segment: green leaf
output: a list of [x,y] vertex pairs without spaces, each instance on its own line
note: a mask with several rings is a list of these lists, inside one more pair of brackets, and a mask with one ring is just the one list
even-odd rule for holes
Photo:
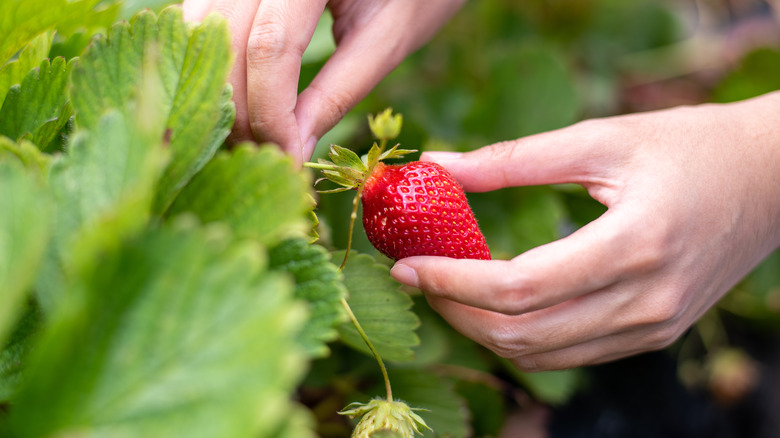
[[[459,380],[456,384],[457,391],[467,402],[469,411],[471,412],[471,427],[474,429],[473,436],[499,436],[506,419],[507,406],[505,402],[505,392],[507,388],[502,388],[499,386],[488,385],[483,382],[464,380]],[[488,375],[486,377],[492,379],[492,376]]]
[[311,229],[310,212],[314,207],[308,174],[295,168],[291,160],[276,148],[271,146],[258,148],[250,144],[244,144],[229,152],[221,152],[185,187],[169,210],[168,216],[173,217],[188,212],[194,213],[205,223],[219,221],[227,223],[238,237],[254,239],[271,246],[287,237],[307,235]]
[[129,19],[139,12],[145,9],[149,9],[154,11],[158,11],[178,2],[174,0],[126,0],[121,3],[121,11],[119,15],[119,19]]
[[271,434],[263,435],[271,438],[316,438],[317,436],[314,432],[315,422],[311,413],[306,407],[298,405],[294,405],[292,411],[279,420],[283,421],[278,430]]
[[296,335],[304,320],[304,309],[292,298],[292,285],[285,276],[267,272],[262,248],[250,243],[234,244],[224,228],[196,228],[192,221],[182,221],[173,226],[150,231],[102,255],[99,264],[83,268],[69,293],[70,299],[52,315],[33,352],[25,379],[16,396],[8,426],[20,438],[37,436],[97,436],[134,437],[138,436],[237,437],[270,436],[292,409],[289,397],[307,364],[295,344]]
[[309,245],[305,239],[290,239],[280,243],[269,251],[270,269],[290,273],[295,281],[295,296],[309,303],[309,319],[300,336],[300,341],[310,356],[323,357],[329,353],[326,343],[336,339],[338,335],[336,328],[338,324],[346,320],[341,304],[341,298],[346,295],[341,273],[331,261],[331,256],[325,249],[317,245]]
[[755,97],[775,90],[780,89],[780,51],[772,48],[761,48],[748,53],[740,62],[740,65],[733,71],[729,73],[715,89],[713,93],[714,100],[718,102],[731,102]]
[[76,119],[79,126],[92,127],[108,108],[123,108],[138,98],[136,91],[146,62],[152,60],[159,70],[163,88],[157,97],[169,137],[169,147],[172,157],[157,189],[155,209],[158,213],[164,211],[181,188],[210,160],[229,132],[234,115],[234,107],[231,102],[231,93],[226,83],[232,60],[229,32],[225,20],[213,14],[194,27],[183,22],[181,7],[168,7],[158,16],[148,10],[140,13],[130,22],[118,23],[111,28],[107,35],[94,40],[73,72],[73,102],[77,115]]
[[95,17],[100,17],[101,20],[114,19],[111,15],[105,16],[97,6],[103,2],[99,0],[5,0],[0,3],[0,58],[0,65],[4,64],[12,55],[21,49],[31,40],[45,31],[56,28],[61,32],[66,31],[71,31],[78,26],[87,26],[95,22]]
[[[344,270],[344,282],[349,294],[348,302],[358,320],[376,349],[384,359],[392,361],[409,361],[414,357],[412,348],[420,343],[415,331],[420,324],[419,319],[410,309],[412,302],[411,298],[399,290],[399,285],[390,275],[387,266],[376,263],[372,257],[352,251]],[[348,322],[339,327],[341,339],[350,346],[364,352],[370,352],[352,324]],[[341,260],[344,254],[342,251],[333,254],[334,260]]]
[[19,318],[19,309],[32,283],[50,236],[51,212],[50,199],[39,179],[27,173],[22,165],[12,162],[0,162],[0,247],[0,311],[0,346],[4,343],[8,332]]
[[[485,235],[491,250],[496,258],[510,258],[521,252],[550,242],[559,238],[566,210],[560,195],[549,187],[524,187],[504,189],[486,193],[469,194],[470,203]],[[496,205],[501,205],[502,209],[497,209]]]
[[530,44],[508,52],[503,46],[497,53],[488,83],[503,85],[490,87],[472,107],[472,111],[465,121],[466,128],[471,132],[483,134],[494,140],[509,140],[536,133],[563,127],[576,121],[580,111],[581,103],[575,87],[574,79],[560,53],[542,44]]
[[50,310],[60,297],[69,273],[79,263],[94,263],[92,257],[105,247],[115,245],[126,236],[136,233],[148,223],[155,186],[167,156],[166,150],[162,148],[162,139],[155,136],[159,129],[136,117],[152,114],[152,110],[141,107],[137,116],[127,115],[117,112],[107,113],[97,124],[93,131],[81,131],[72,137],[72,143],[68,148],[70,154],[54,164],[50,173],[50,184],[55,198],[57,219],[53,244],[49,249],[38,283],[37,292],[44,310]]
[[9,402],[23,378],[28,355],[32,349],[34,337],[41,325],[41,314],[37,305],[29,304],[8,341],[0,352],[0,412],[4,404]]
[[425,410],[417,412],[432,430],[424,430],[424,437],[438,437],[463,438],[471,436],[470,426],[468,422],[467,405],[464,399],[455,391],[453,382],[425,370],[414,368],[390,369],[390,376],[393,387],[394,396],[406,402],[411,407]]
[[6,94],[12,85],[20,84],[29,71],[38,66],[47,56],[51,48],[53,36],[53,32],[44,32],[33,39],[19,54],[16,59],[1,66],[0,67],[0,107],[5,99]]
[[44,150],[66,124],[73,113],[68,103],[66,89],[68,79],[73,62],[67,62],[62,58],[55,58],[51,63],[47,60],[42,61],[38,68],[30,71],[20,85],[11,87],[0,110],[0,134],[5,135],[15,140],[27,135],[40,148]]
[[520,382],[528,388],[532,395],[546,404],[555,405],[561,405],[568,401],[576,392],[581,387],[583,380],[582,370],[577,368],[565,370],[541,372],[537,373],[525,373],[520,371],[508,361],[502,360],[507,370]]
[[21,165],[26,168],[28,172],[34,173],[40,177],[43,182],[47,176],[53,160],[52,156],[41,152],[34,144],[28,141],[24,140],[18,143],[12,141],[6,137],[0,136],[0,162],[13,162]]

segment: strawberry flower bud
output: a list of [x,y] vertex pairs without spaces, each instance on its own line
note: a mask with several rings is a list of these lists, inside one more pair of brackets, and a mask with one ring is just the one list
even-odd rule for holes
[[418,425],[430,430],[422,418],[413,412],[415,409],[411,408],[402,401],[389,401],[382,399],[375,399],[366,404],[356,403],[349,404],[346,409],[338,413],[353,418],[361,417],[359,422],[353,431],[351,438],[368,438],[382,436],[397,436],[403,438],[413,438],[416,433],[421,434]]
[[370,115],[368,118],[370,130],[377,139],[382,140],[390,140],[399,136],[402,126],[402,114],[397,114],[393,115],[391,107],[374,116]]

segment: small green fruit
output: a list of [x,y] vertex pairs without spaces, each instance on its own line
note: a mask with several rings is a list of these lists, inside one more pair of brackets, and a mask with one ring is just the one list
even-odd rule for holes
[[431,430],[422,418],[413,412],[415,410],[402,401],[389,401],[382,399],[375,399],[366,404],[356,403],[349,404],[340,414],[354,418],[361,417],[351,436],[353,438],[377,438],[378,432],[382,432],[381,436],[397,436],[401,438],[413,438],[416,434],[422,434],[418,426]]

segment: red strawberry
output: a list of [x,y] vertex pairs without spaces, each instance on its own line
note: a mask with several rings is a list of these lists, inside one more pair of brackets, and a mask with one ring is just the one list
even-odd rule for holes
[[401,165],[386,165],[380,162],[376,164],[372,173],[365,181],[361,197],[363,208],[363,225],[370,242],[381,252],[394,260],[417,255],[434,255],[454,258],[491,259],[489,250],[461,187],[443,167],[435,163],[417,161]]
[[370,242],[382,253],[395,260],[416,255],[434,255],[454,258],[491,259],[490,253],[461,187],[449,173],[438,164],[418,161],[400,165],[386,165],[380,161],[387,158],[397,158],[412,151],[393,148],[384,152],[375,144],[363,160],[350,150],[332,144],[330,155],[331,161],[320,160],[317,164],[309,163],[309,167],[320,168],[325,178],[342,186],[329,192],[357,189],[363,205],[363,225]]
[[[353,225],[356,218],[359,196],[363,205],[363,225],[370,242],[381,252],[394,260],[417,255],[428,255],[489,260],[491,255],[462,189],[449,172],[438,164],[418,161],[400,165],[385,165],[382,160],[390,158],[399,158],[413,150],[398,149],[398,145],[385,152],[386,143],[400,133],[402,117],[388,109],[374,117],[369,115],[369,125],[372,132],[380,141],[380,145],[374,144],[366,156],[361,159],[353,151],[333,144],[329,154],[330,161],[319,159],[317,163],[304,163],[308,167],[321,169],[325,178],[341,186],[329,192],[357,189],[358,193],[354,201],[348,237],[347,250],[351,243]],[[347,259],[346,255],[342,267]]]

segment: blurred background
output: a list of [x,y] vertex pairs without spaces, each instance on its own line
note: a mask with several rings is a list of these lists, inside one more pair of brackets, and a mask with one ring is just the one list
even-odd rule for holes
[[[641,0],[496,0],[469,2],[432,42],[410,57],[318,144],[317,154],[324,155],[330,142],[365,153],[371,143],[365,116],[390,106],[405,117],[401,145],[422,150],[470,150],[484,145],[566,126],[583,119],[707,102],[735,101],[780,89],[780,1],[738,0],[661,1]],[[471,410],[469,437],[780,437],[780,253],[774,253],[669,349],[604,365],[563,372],[525,375],[501,364],[447,328],[417,295],[414,309],[422,318],[420,362],[436,365],[440,371],[472,376],[459,381],[478,381],[494,389],[497,395],[486,395],[475,387],[459,387]],[[506,258],[566,235],[605,212],[580,186],[510,188],[469,197],[495,258]],[[342,249],[346,241],[346,216],[352,201],[350,194],[323,196],[320,203],[323,243]],[[305,86],[333,50],[329,19],[325,16],[304,59],[301,87]],[[355,248],[378,256],[359,229]],[[338,437],[341,430],[322,419],[321,435]],[[314,364],[313,383],[321,369],[336,368],[332,360]],[[467,358],[473,352],[482,359]]]

